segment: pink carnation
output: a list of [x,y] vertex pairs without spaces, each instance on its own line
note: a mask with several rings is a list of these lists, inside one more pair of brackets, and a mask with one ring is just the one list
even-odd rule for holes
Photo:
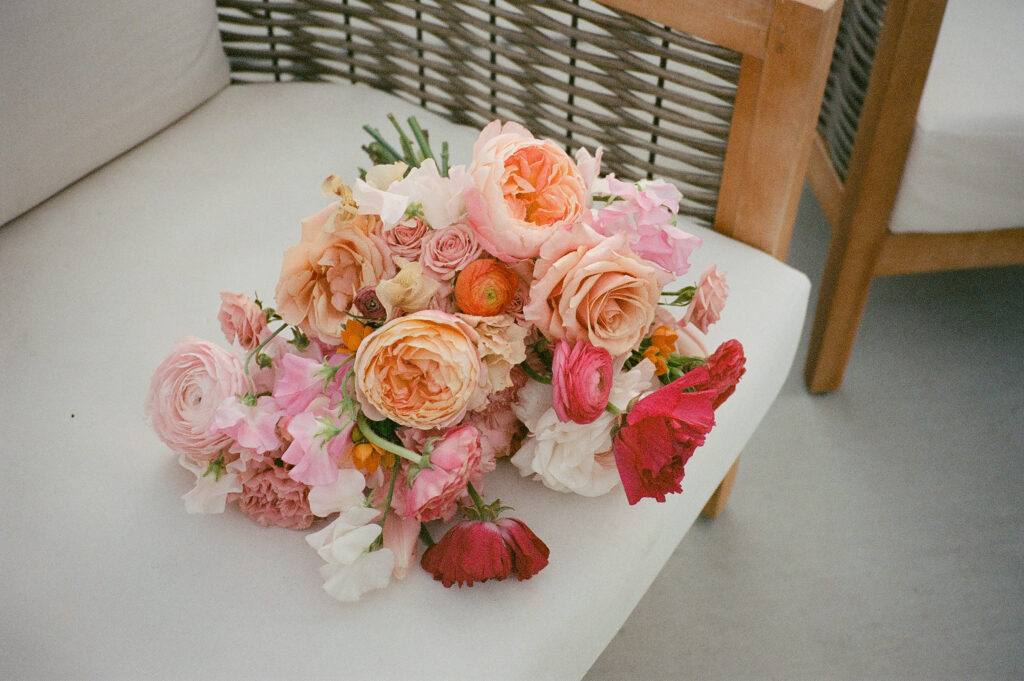
[[222,292],[220,296],[222,301],[218,316],[222,332],[230,343],[236,342],[246,350],[252,350],[258,346],[268,327],[265,314],[257,303],[243,294],[228,292]]
[[168,357],[158,366],[152,378],[146,404],[146,409],[157,436],[175,452],[188,454],[198,460],[212,460],[232,442],[230,436],[212,429],[214,414],[224,400],[245,390],[245,382],[241,362],[231,353],[216,345],[194,337],[186,337],[177,343]]
[[718,271],[717,266],[713,265],[702,273],[697,285],[697,290],[684,316],[682,321],[692,323],[704,333],[708,331],[709,327],[720,319],[729,291],[726,281],[725,273]]
[[308,497],[309,487],[292,479],[286,470],[280,467],[272,465],[243,482],[238,502],[240,509],[262,526],[277,526],[289,529],[301,530],[310,527],[314,518],[309,506]]

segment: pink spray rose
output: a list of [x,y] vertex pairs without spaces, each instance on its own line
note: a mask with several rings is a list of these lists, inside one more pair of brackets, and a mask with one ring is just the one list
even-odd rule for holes
[[292,479],[284,468],[271,465],[243,482],[241,495],[238,500],[239,508],[253,520],[264,526],[277,526],[289,529],[301,530],[309,528],[314,519],[308,500],[309,487]]
[[388,230],[380,230],[384,242],[393,257],[400,257],[414,262],[420,258],[422,247],[422,242],[428,231],[428,227],[424,221],[418,218],[406,218]]
[[424,522],[441,518],[450,518],[454,515],[457,500],[466,493],[467,483],[476,471],[481,459],[480,433],[473,426],[460,426],[447,432],[444,439],[434,444],[433,450],[429,456],[430,467],[421,469],[414,477],[405,497],[405,508],[404,517]]
[[221,329],[229,343],[237,342],[244,350],[252,350],[258,346],[268,327],[265,314],[257,303],[243,294],[228,292],[221,292],[220,296],[222,301],[218,316]]
[[245,381],[241,363],[235,355],[212,343],[193,337],[185,337],[177,343],[168,357],[158,366],[152,378],[146,404],[146,409],[156,433],[165,444],[177,453],[186,453],[198,460],[212,460],[232,442],[230,436],[211,430],[215,411],[225,399],[245,390]]
[[469,520],[457,523],[437,543],[426,550],[421,559],[421,565],[446,587],[455,585],[472,587],[474,583],[492,579],[503,580],[514,574],[520,580],[530,579],[548,564],[549,548],[521,521],[510,518],[502,518],[495,521]]
[[577,223],[585,213],[588,197],[587,183],[574,162],[561,147],[549,140],[538,140],[520,124],[493,121],[482,130],[474,147],[469,173],[474,186],[466,190],[465,203],[470,224],[485,250],[501,260],[512,261],[535,257],[548,237],[558,229]]
[[709,327],[719,320],[728,295],[725,273],[718,271],[717,266],[713,265],[703,272],[698,282],[695,294],[683,317],[683,321],[693,323],[702,333],[707,333]]
[[535,268],[529,303],[523,308],[523,316],[549,339],[582,340],[606,349],[614,358],[623,355],[637,347],[654,319],[662,288],[672,276],[640,259],[628,246],[625,233],[606,238],[586,225],[578,224],[572,230],[555,233],[543,246]]
[[424,269],[444,280],[450,280],[470,263],[477,259],[482,250],[475,235],[467,224],[457,223],[441,229],[433,230],[423,239],[420,261]]
[[579,424],[592,423],[605,411],[613,383],[613,367],[611,355],[603,348],[596,347],[585,341],[578,341],[572,345],[561,339],[555,346],[552,368],[552,405],[559,419],[563,422],[572,421]]

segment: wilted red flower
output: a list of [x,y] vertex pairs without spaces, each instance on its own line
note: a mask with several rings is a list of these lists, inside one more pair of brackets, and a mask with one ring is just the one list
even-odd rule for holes
[[514,574],[520,580],[530,579],[548,564],[549,549],[523,522],[512,518],[501,518],[495,521],[468,520],[457,523],[435,544],[427,549],[422,556],[421,565],[447,588],[456,584],[468,586],[491,579],[502,580]]

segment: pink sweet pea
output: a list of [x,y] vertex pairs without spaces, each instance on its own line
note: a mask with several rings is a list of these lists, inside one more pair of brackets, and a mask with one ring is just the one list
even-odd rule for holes
[[621,198],[596,211],[594,215],[594,226],[597,231],[608,236],[621,232],[627,233],[630,247],[643,258],[678,276],[685,274],[690,268],[688,257],[701,243],[701,239],[680,229],[672,224],[681,196],[677,188],[668,182],[655,180],[645,183],[639,189],[634,184],[620,181],[612,177],[607,177],[609,193]]
[[338,479],[338,466],[345,458],[352,445],[350,436],[354,423],[341,426],[335,422],[329,410],[326,397],[316,399],[308,410],[293,417],[287,423],[286,430],[293,440],[282,456],[283,461],[294,466],[289,472],[292,479],[310,486],[332,485]]
[[474,583],[490,579],[503,580],[513,574],[520,580],[530,579],[548,564],[549,549],[526,525],[517,519],[504,518],[494,521],[470,520],[457,523],[437,543],[426,550],[420,564],[447,588],[455,585],[472,587]]
[[283,413],[272,396],[260,396],[253,405],[244,404],[237,396],[230,396],[216,410],[212,424],[212,432],[226,434],[243,450],[243,459],[261,458],[257,456],[277,449],[283,445],[277,433],[277,425]]
[[454,513],[457,500],[466,493],[467,483],[478,467],[482,456],[479,431],[473,426],[461,426],[448,431],[443,439],[435,444],[429,456],[430,467],[421,469],[415,476],[405,496],[404,517],[418,520],[422,522],[442,518],[450,518]]
[[611,355],[606,349],[594,346],[585,341],[578,341],[572,345],[561,339],[555,346],[552,368],[552,405],[559,419],[563,422],[572,421],[581,425],[591,423],[599,417],[607,405],[613,382],[613,368]]

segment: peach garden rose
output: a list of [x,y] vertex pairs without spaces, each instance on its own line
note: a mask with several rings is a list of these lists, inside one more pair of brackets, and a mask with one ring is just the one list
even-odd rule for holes
[[476,347],[479,336],[468,324],[455,316],[434,310],[425,310],[389,321],[364,340],[357,351],[354,365],[356,394],[366,416],[374,421],[389,418],[402,425],[423,429],[449,426],[459,422],[479,390],[483,371]]
[[587,183],[574,162],[563,149],[550,140],[538,140],[520,124],[494,121],[483,129],[474,147],[469,173],[474,186],[466,191],[465,203],[470,223],[484,249],[495,257],[508,262],[537,256],[543,243],[557,230],[580,221],[587,207],[588,194]]

